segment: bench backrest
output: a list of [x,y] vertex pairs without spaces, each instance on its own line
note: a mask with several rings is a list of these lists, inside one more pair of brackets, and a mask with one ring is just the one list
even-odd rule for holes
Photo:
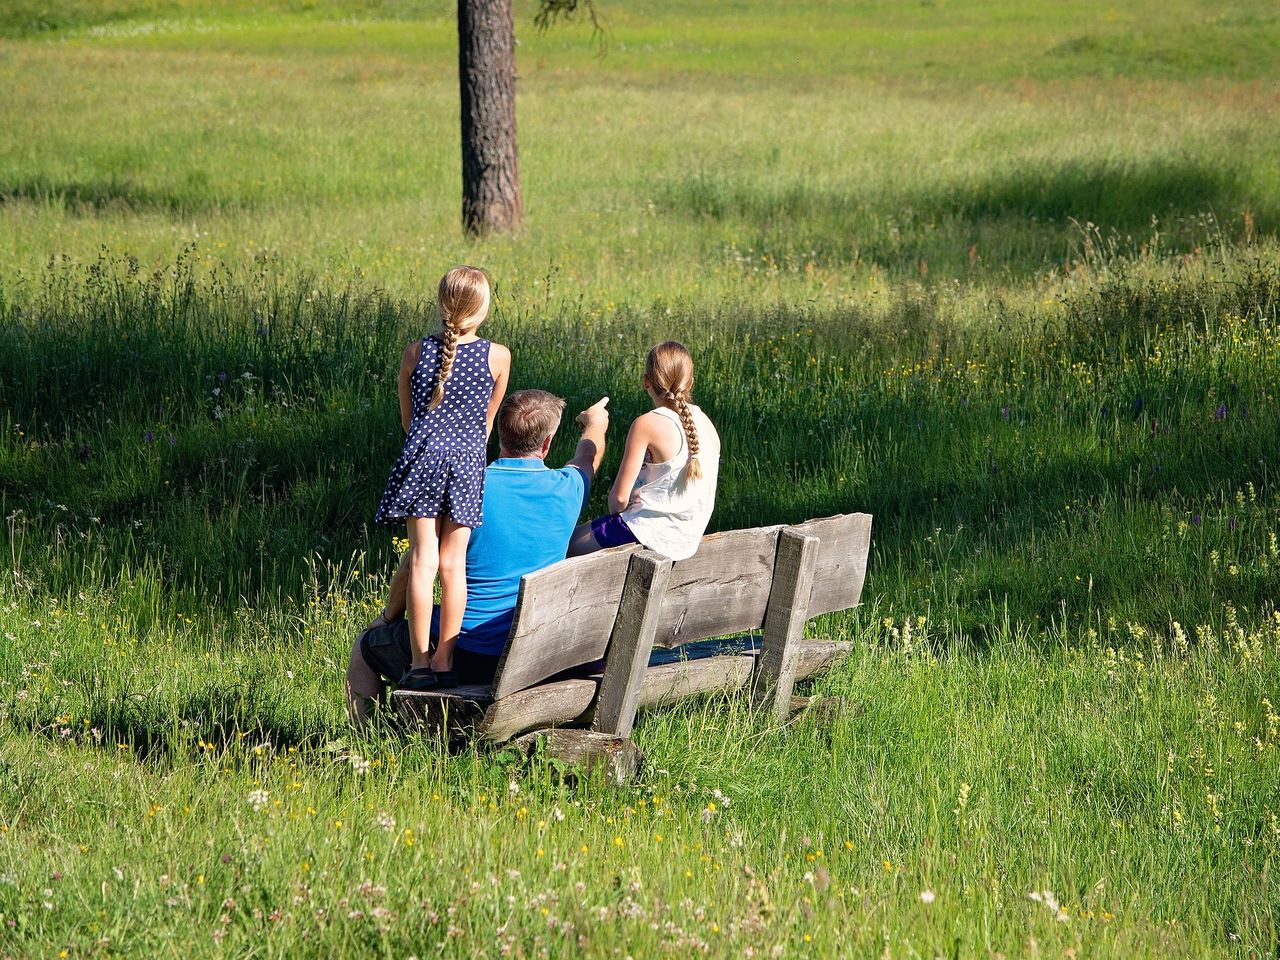
[[633,545],[567,559],[522,578],[511,632],[494,680],[493,695],[495,700],[528,687],[565,670],[602,658],[611,636],[631,555],[639,549]]
[[[631,546],[568,559],[523,578],[511,634],[494,681],[494,700],[525,689],[560,672],[603,658],[614,628],[628,567],[638,548]],[[710,637],[760,629],[764,623],[772,589],[781,525],[713,534],[704,538],[696,555],[673,564],[658,618],[654,646],[669,648]],[[807,616],[813,616],[854,606],[859,602],[870,539],[871,516],[864,514],[848,514],[806,522],[789,528],[819,541]]]

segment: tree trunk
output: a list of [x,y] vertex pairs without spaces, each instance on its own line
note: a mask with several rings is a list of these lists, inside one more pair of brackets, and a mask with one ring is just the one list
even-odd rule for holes
[[462,213],[464,228],[472,234],[514,230],[522,225],[523,213],[519,182],[516,145],[514,31],[511,0],[458,0],[459,68],[461,94],[461,134],[463,194]]

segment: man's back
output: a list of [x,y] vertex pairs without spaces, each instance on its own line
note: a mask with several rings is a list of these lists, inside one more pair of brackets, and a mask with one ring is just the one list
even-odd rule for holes
[[502,654],[512,621],[521,577],[562,560],[589,491],[589,482],[584,472],[574,465],[552,470],[538,457],[496,459],[487,469],[482,525],[473,531],[467,553],[468,598],[458,646],[472,652],[495,656]]

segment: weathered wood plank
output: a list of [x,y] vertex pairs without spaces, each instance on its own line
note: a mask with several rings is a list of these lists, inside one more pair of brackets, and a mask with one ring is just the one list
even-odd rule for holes
[[662,605],[672,570],[672,561],[650,550],[643,550],[632,557],[606,656],[606,662],[594,710],[592,730],[618,737],[630,736]]
[[492,742],[501,743],[522,732],[546,726],[574,723],[580,720],[591,705],[598,690],[598,679],[571,679],[537,685],[493,702],[477,725],[476,734]]
[[647,668],[643,678],[640,705],[647,708],[671,703],[689,696],[739,689],[746,685],[752,674],[755,656],[750,654],[732,654]]
[[863,588],[870,545],[872,518],[870,514],[854,513],[808,521],[790,528],[805,535],[817,537],[819,541],[818,553],[808,611],[809,617],[857,606]]
[[[447,714],[451,736],[470,734],[499,744],[525,731],[556,725],[574,725],[584,723],[599,687],[599,678],[584,678],[545,683],[521,691],[492,703],[490,686],[461,687],[438,691],[394,691],[391,700],[398,714],[413,726],[440,731]],[[750,680],[757,655],[749,652],[679,662],[645,669],[637,708],[649,708],[668,704],[686,697],[742,689]],[[798,643],[796,680],[807,678],[849,655],[853,645],[817,639]]]
[[848,641],[806,640],[798,644],[798,658],[796,680],[805,679],[847,658],[852,652],[852,643]]
[[391,702],[397,713],[408,725],[431,732],[444,733],[453,738],[470,736],[491,701],[491,686],[485,685],[459,687],[442,690],[422,691],[396,690],[391,693]]
[[549,756],[582,767],[588,774],[602,768],[610,783],[622,784],[633,777],[643,760],[642,752],[630,739],[593,731],[555,728],[528,733],[513,741],[513,745],[531,753],[541,742]]
[[[729,654],[650,667],[646,671],[643,680],[640,707],[647,708],[665,705],[686,697],[717,692],[729,692],[746,686],[751,679],[757,657],[755,651],[739,654]],[[796,680],[806,679],[849,655],[852,648],[851,643],[814,639],[797,642]]]
[[779,536],[773,585],[765,618],[761,651],[753,680],[752,701],[755,706],[765,707],[778,722],[785,720],[797,673],[799,650],[798,642],[803,636],[819,543],[817,538],[787,528]]
[[655,645],[668,648],[709,637],[759,628],[763,622],[773,576],[777,538],[781,527],[775,526],[719,533],[704,538],[694,556],[678,562],[674,565],[655,636]]
[[499,700],[565,670],[600,658],[604,653],[613,627],[630,557],[638,548],[630,545],[566,560],[522,578],[516,613],[509,639],[495,677],[494,700]]

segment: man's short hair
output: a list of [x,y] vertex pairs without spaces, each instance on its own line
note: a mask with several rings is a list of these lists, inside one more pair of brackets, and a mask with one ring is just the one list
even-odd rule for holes
[[565,401],[544,390],[530,389],[516,392],[506,397],[499,410],[497,417],[497,427],[501,446],[504,452],[515,457],[529,456],[540,451],[544,441],[558,430]]

